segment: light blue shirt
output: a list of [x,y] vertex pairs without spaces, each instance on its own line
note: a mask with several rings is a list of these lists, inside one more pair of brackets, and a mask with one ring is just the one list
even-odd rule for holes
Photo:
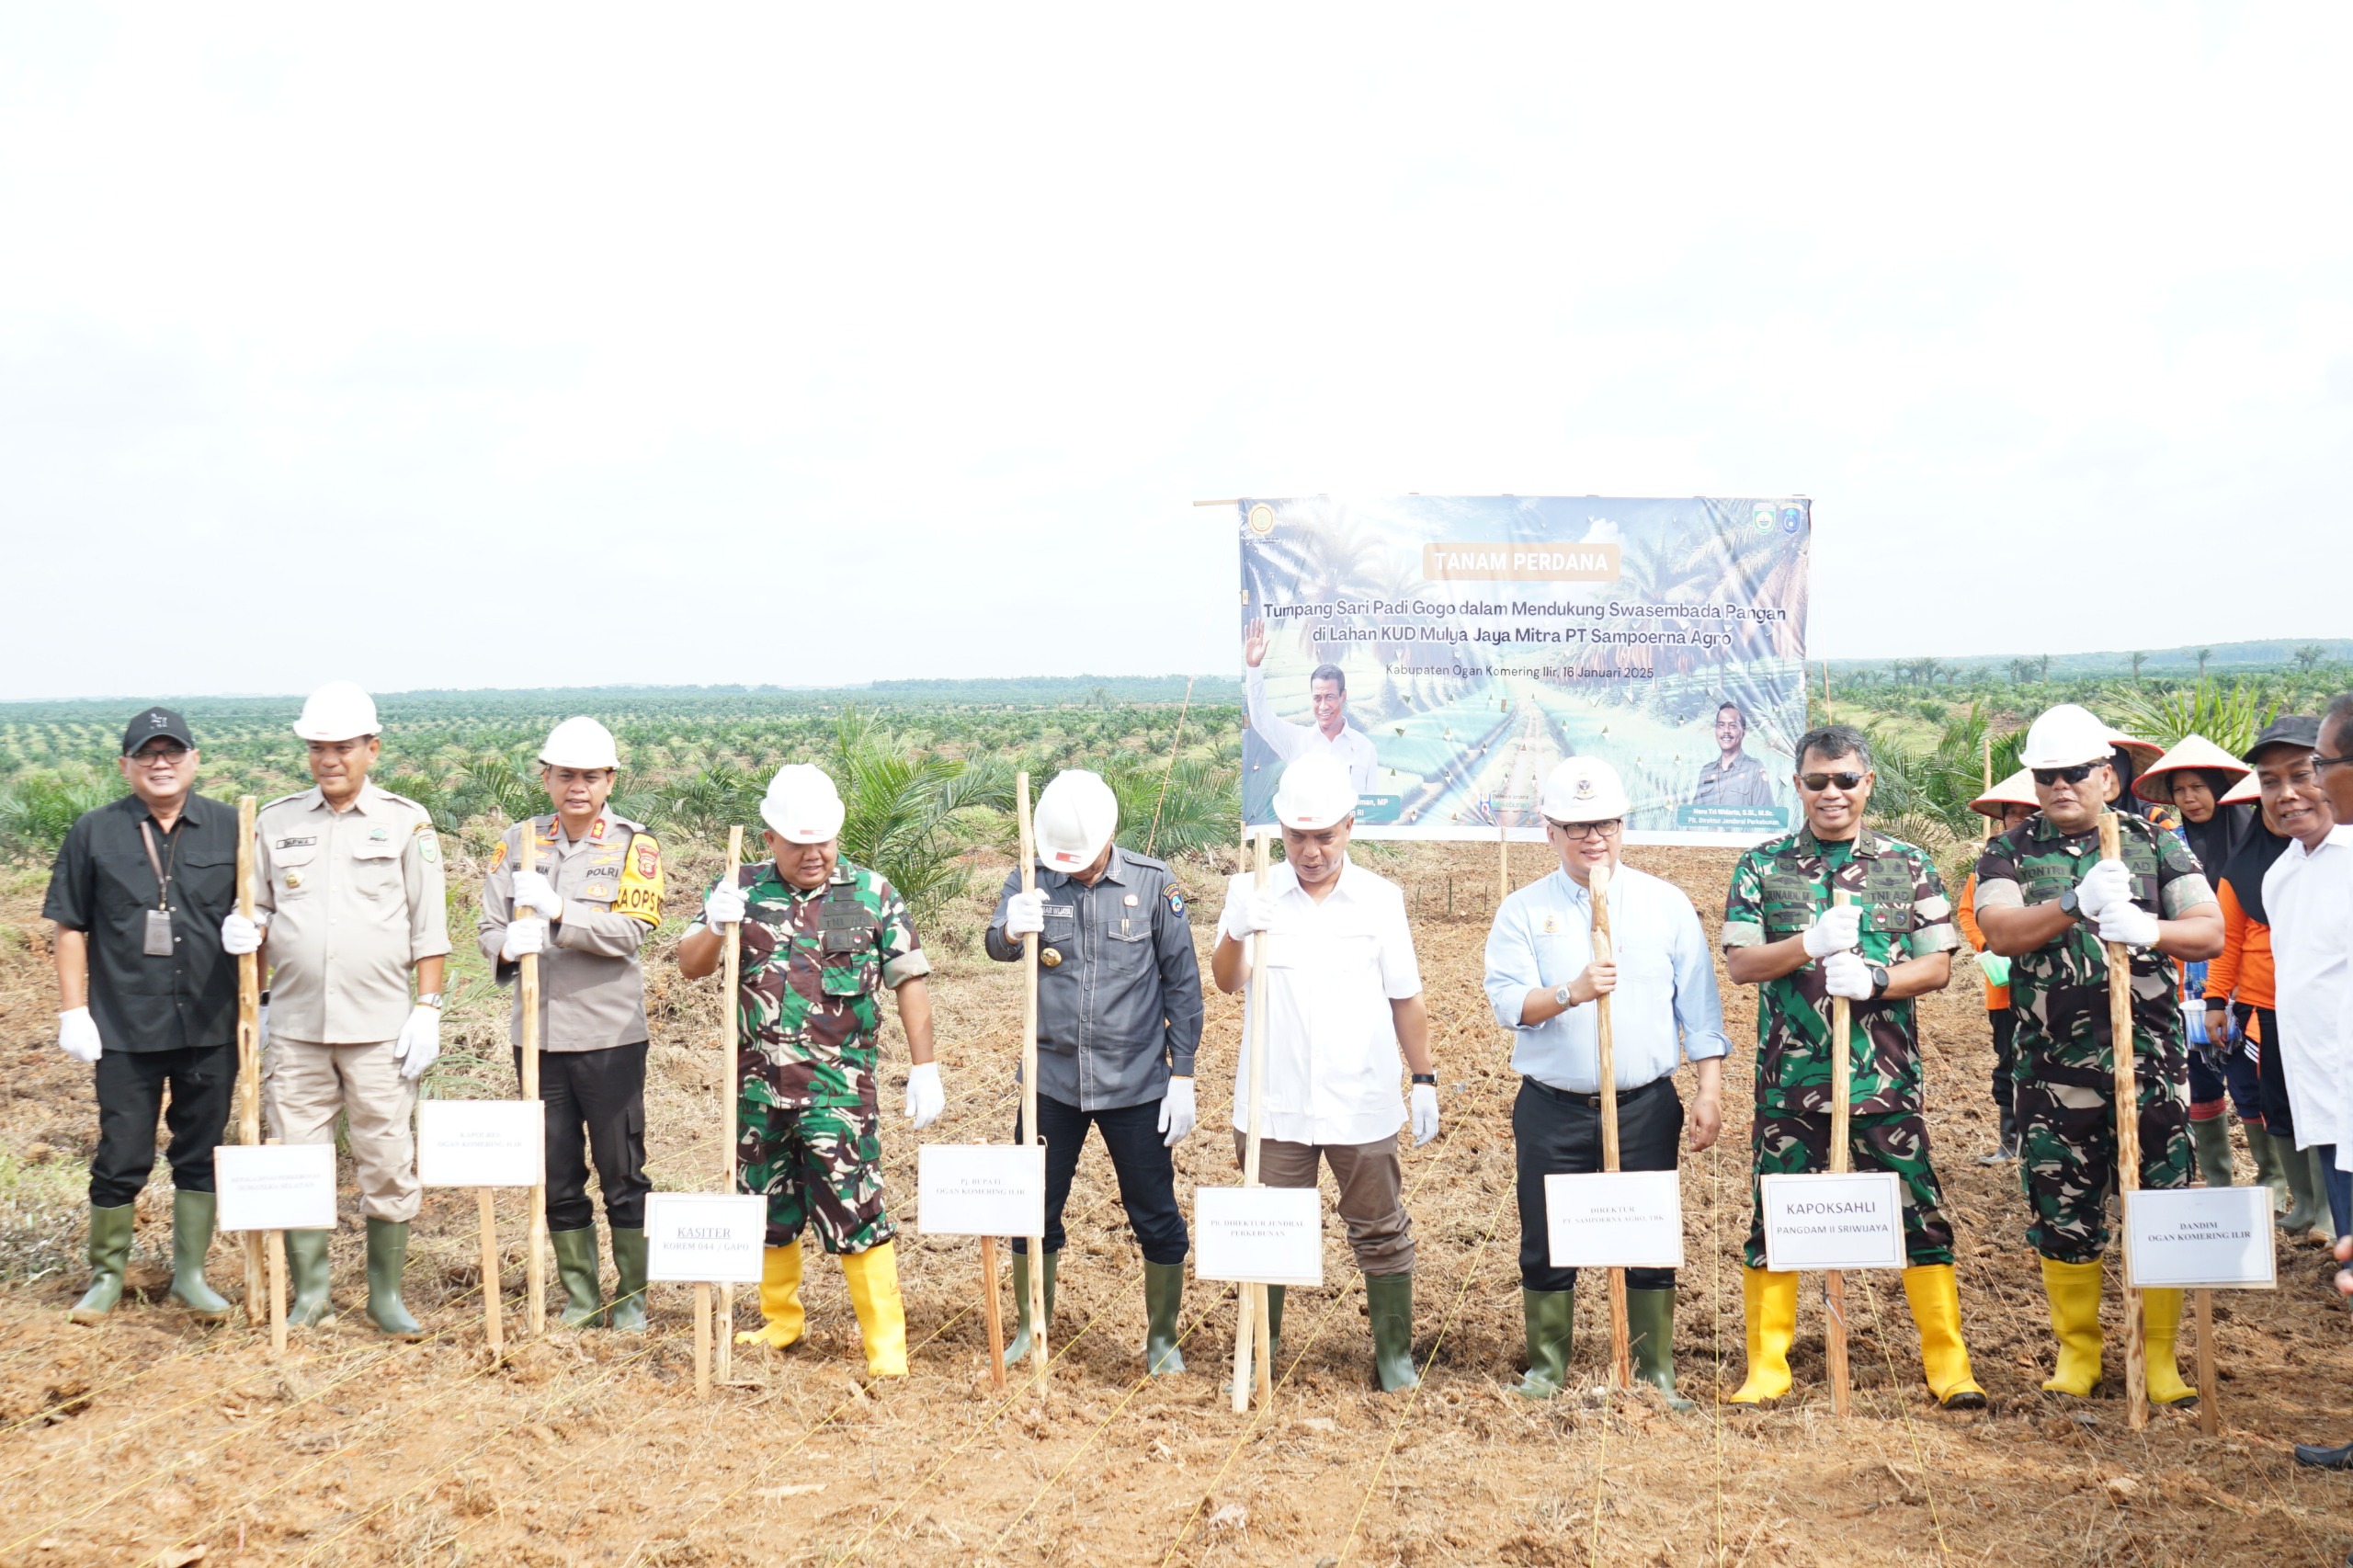
[[[1724,1057],[1729,1051],[1712,959],[1695,909],[1671,883],[1624,865],[1612,873],[1608,896],[1619,981],[1611,998],[1615,1085],[1621,1093],[1671,1074],[1683,1061]],[[1573,1093],[1598,1093],[1597,1003],[1576,1006],[1540,1024],[1522,1025],[1522,1006],[1529,990],[1558,988],[1581,973],[1592,958],[1590,893],[1562,869],[1506,897],[1493,925],[1485,949],[1485,987],[1498,1022],[1515,1030],[1514,1070],[1554,1088]]]

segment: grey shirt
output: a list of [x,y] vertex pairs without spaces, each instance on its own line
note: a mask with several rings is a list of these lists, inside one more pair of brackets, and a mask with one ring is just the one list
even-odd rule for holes
[[[1158,1101],[1171,1074],[1191,1076],[1204,1017],[1200,974],[1182,894],[1165,863],[1115,847],[1102,875],[1090,887],[1057,871],[1040,869],[1038,883],[1046,909],[1039,970],[1039,1093],[1083,1110],[1110,1109]],[[1004,937],[1006,901],[1021,890],[1018,868],[1009,873],[983,941],[987,953],[999,961],[1017,961],[1023,946]],[[1060,961],[1046,962],[1049,949]]]
[[1703,767],[1695,784],[1689,803],[1735,807],[1772,807],[1775,803],[1770,782],[1760,761],[1743,751],[1727,769],[1720,758]]

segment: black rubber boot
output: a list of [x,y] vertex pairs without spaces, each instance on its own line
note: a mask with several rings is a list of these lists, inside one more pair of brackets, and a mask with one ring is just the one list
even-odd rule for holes
[[1413,1363],[1413,1324],[1412,1275],[1410,1271],[1392,1275],[1367,1276],[1365,1279],[1375,1356],[1374,1371],[1382,1392],[1399,1392],[1417,1387],[1420,1380]]
[[1671,1410],[1689,1410],[1694,1405],[1677,1392],[1673,1365],[1674,1290],[1627,1290],[1629,1337],[1636,1378],[1660,1391]]
[[332,1232],[323,1229],[284,1231],[284,1248],[292,1299],[287,1312],[290,1327],[313,1327],[332,1321],[335,1315],[331,1299],[329,1245]]
[[1144,1263],[1144,1292],[1148,1322],[1145,1355],[1147,1375],[1155,1376],[1185,1372],[1186,1369],[1178,1345],[1176,1325],[1181,1307],[1185,1271],[1183,1263],[1157,1264]]
[[217,1199],[214,1193],[179,1190],[174,1194],[174,1267],[169,1295],[194,1313],[209,1321],[222,1321],[229,1315],[232,1304],[210,1288],[205,1277],[204,1265],[214,1233]]
[[600,1291],[597,1233],[593,1225],[577,1229],[550,1233],[549,1238],[556,1257],[558,1279],[565,1294],[565,1306],[560,1317],[560,1325],[567,1330],[604,1326],[607,1316]]
[[111,1207],[91,1207],[86,1251],[92,1276],[86,1290],[68,1313],[73,1322],[85,1324],[97,1324],[114,1309],[122,1294],[135,1228],[135,1203]]
[[409,1236],[408,1223],[370,1218],[366,1221],[366,1273],[368,1287],[367,1317],[381,1331],[399,1337],[415,1336],[422,1329],[402,1300],[401,1286]]
[[628,1333],[643,1333],[647,1327],[646,1291],[649,1246],[643,1228],[610,1228],[610,1244],[616,1267],[616,1292],[608,1311],[607,1321],[612,1330]]
[[[1017,1334],[1006,1351],[1006,1363],[1010,1366],[1025,1359],[1031,1354],[1031,1291],[1030,1257],[1026,1252],[1013,1255],[1012,1278],[1017,1313]],[[1056,1295],[1059,1252],[1046,1252],[1044,1256],[1044,1306],[1049,1327],[1053,1315]]]
[[1574,1317],[1574,1291],[1542,1291],[1521,1289],[1528,1370],[1515,1392],[1529,1399],[1550,1399],[1563,1391],[1572,1346]]

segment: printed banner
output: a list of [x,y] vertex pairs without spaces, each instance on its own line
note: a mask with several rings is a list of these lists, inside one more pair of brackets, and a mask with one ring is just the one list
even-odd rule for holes
[[1796,825],[1791,747],[1806,727],[1804,657],[1811,517],[1805,498],[1651,500],[1500,497],[1246,500],[1236,503],[1242,572],[1240,634],[1245,699],[1242,801],[1246,824],[1272,824],[1271,798],[1284,762],[1322,751],[1347,764],[1361,796],[1356,831],[1375,837],[1541,839],[1540,783],[1561,758],[1593,755],[1612,764],[1629,789],[1628,838],[1634,843],[1752,844]]

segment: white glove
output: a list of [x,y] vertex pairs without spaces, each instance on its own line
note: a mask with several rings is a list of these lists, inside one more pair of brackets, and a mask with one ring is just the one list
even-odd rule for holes
[[1171,1076],[1160,1105],[1157,1130],[1164,1134],[1165,1146],[1173,1148],[1188,1136],[1198,1123],[1193,1080],[1189,1076]]
[[728,877],[714,887],[706,897],[703,914],[703,923],[708,929],[716,929],[723,926],[742,924],[746,912],[747,902],[733,877]]
[[2100,860],[2078,882],[2076,892],[2081,913],[2088,920],[2097,922],[2114,903],[2130,902],[2132,890],[2131,874],[2121,860]]
[[946,1104],[938,1062],[911,1064],[908,1080],[905,1112],[916,1131],[926,1127],[941,1114]]
[[1833,953],[1824,960],[1823,971],[1826,991],[1829,995],[1852,1001],[1867,1001],[1871,998],[1874,987],[1868,966],[1857,951],[1849,949]]
[[500,955],[503,960],[512,962],[524,956],[540,954],[544,949],[548,923],[535,916],[513,919],[506,926]]
[[1862,906],[1857,904],[1833,905],[1821,914],[1815,924],[1802,934],[1802,949],[1811,959],[1822,960],[1836,952],[1852,949],[1859,945]]
[[545,920],[555,920],[561,916],[564,902],[542,873],[536,870],[517,870],[513,880],[512,901],[516,910],[528,909]]
[[1252,935],[1270,930],[1274,927],[1277,895],[1270,890],[1264,892],[1245,887],[1231,895],[1222,916],[1220,926],[1221,934],[1239,943]]
[[1418,1147],[1436,1138],[1439,1131],[1439,1111],[1437,1090],[1435,1085],[1417,1084],[1411,1086],[1409,1117],[1415,1145]]
[[2159,937],[2159,923],[2156,916],[2129,901],[2113,903],[2099,918],[2097,930],[2101,941],[2119,943],[2133,948],[2152,948]]
[[58,1047],[73,1059],[85,1063],[96,1063],[103,1051],[100,1037],[88,1008],[85,1006],[60,1012]]
[[440,1011],[436,1008],[421,1005],[414,1007],[398,1038],[397,1047],[401,1059],[401,1073],[404,1079],[416,1080],[439,1054]]
[[230,956],[243,956],[258,951],[266,932],[266,926],[233,910],[223,920],[221,928],[222,948]]
[[1008,941],[1017,941],[1027,936],[1043,932],[1043,893],[1032,891],[1013,894],[1007,899],[1005,920],[1005,936]]

